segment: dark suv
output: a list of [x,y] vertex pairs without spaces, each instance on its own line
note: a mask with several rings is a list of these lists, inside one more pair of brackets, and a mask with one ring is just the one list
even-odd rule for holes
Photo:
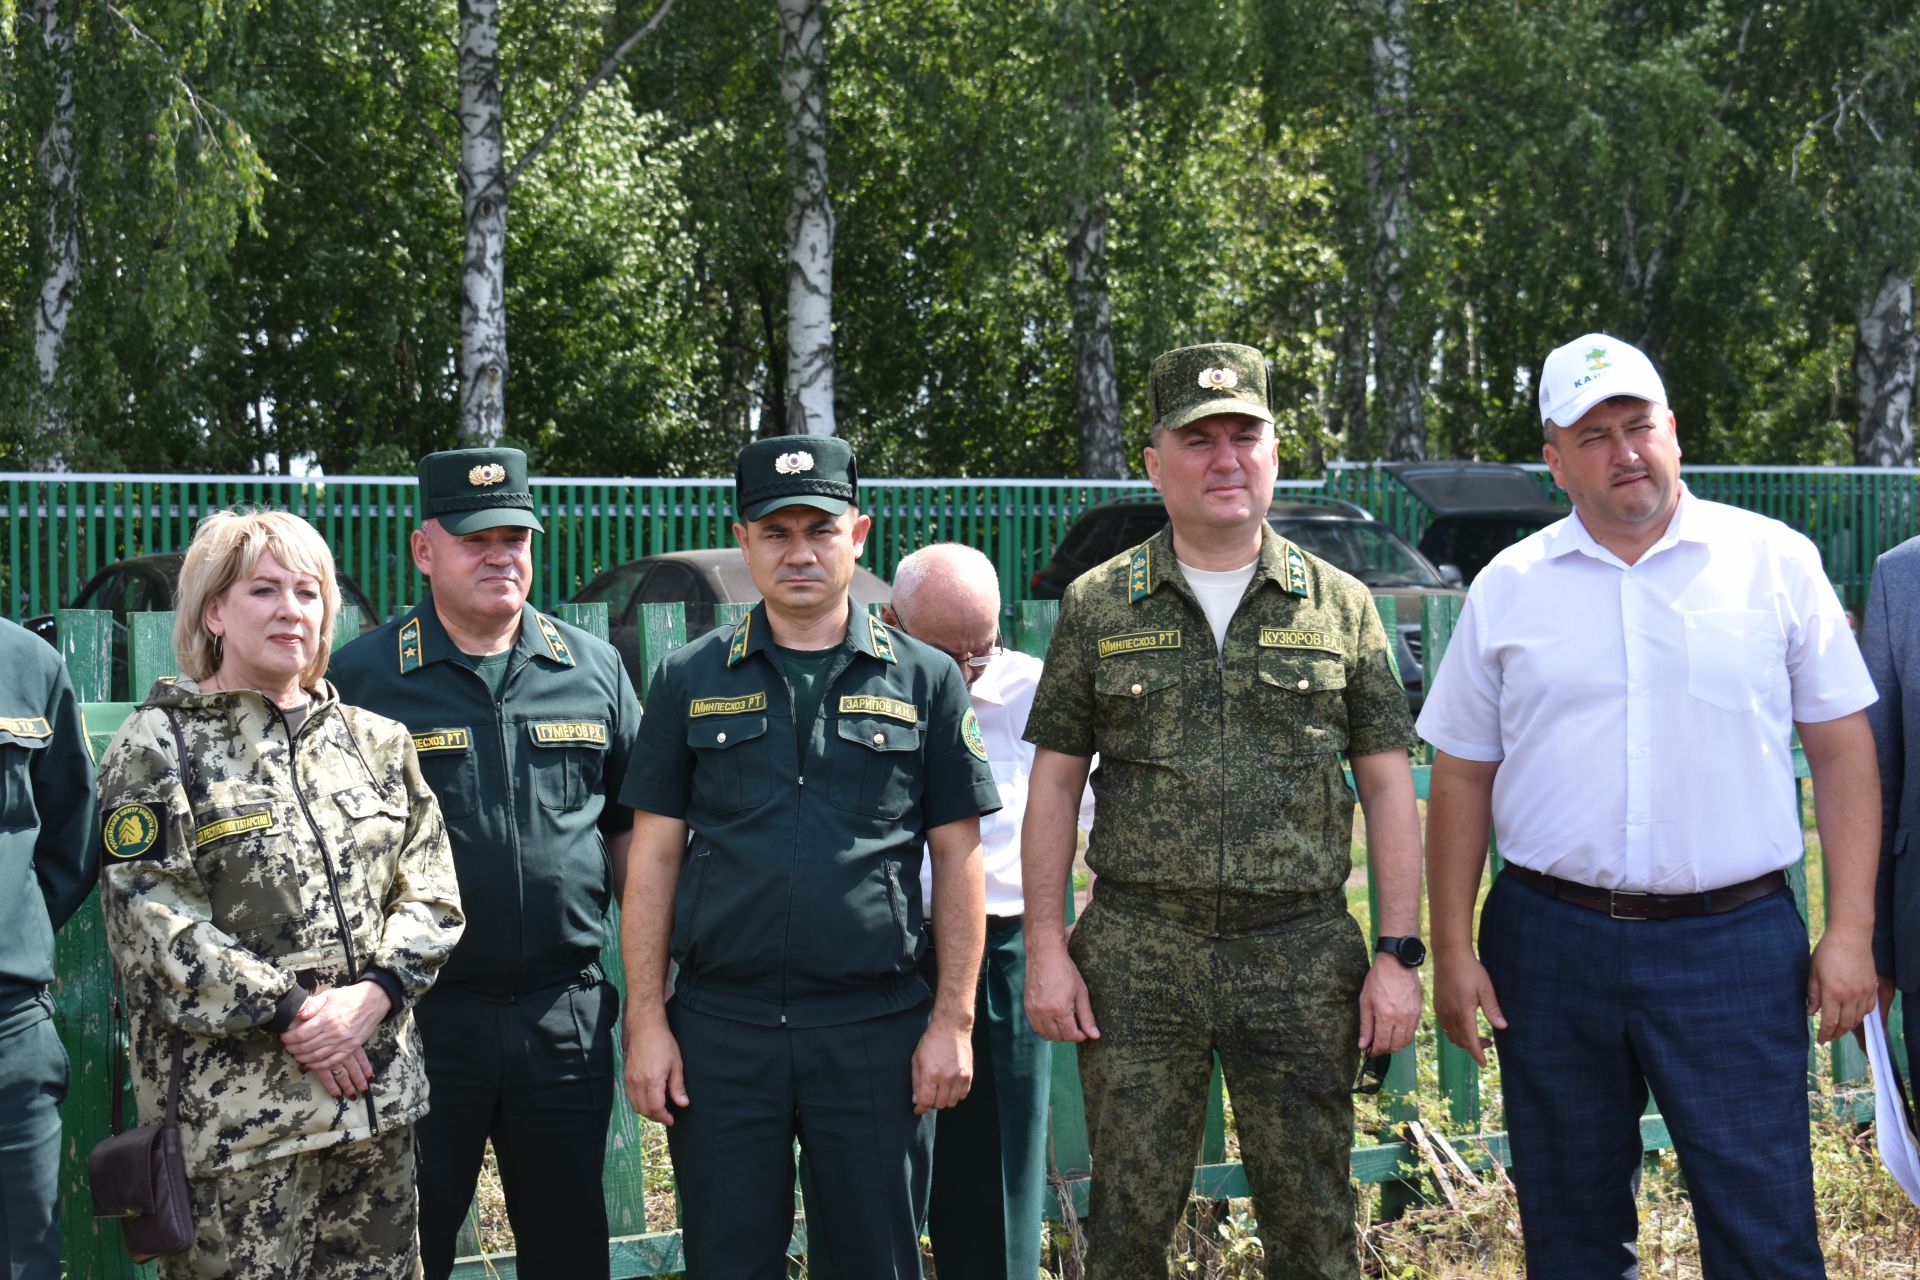
[[[1359,579],[1376,594],[1395,598],[1398,623],[1397,659],[1412,708],[1417,712],[1423,701],[1421,616],[1423,599],[1436,595],[1463,596],[1457,584],[1447,582],[1433,564],[1394,530],[1352,503],[1325,504],[1277,501],[1268,509],[1268,524],[1290,541]],[[1158,499],[1113,501],[1087,510],[1070,526],[1048,563],[1030,581],[1033,598],[1058,599],[1071,581],[1089,569],[1147,540],[1168,523],[1164,505]]]

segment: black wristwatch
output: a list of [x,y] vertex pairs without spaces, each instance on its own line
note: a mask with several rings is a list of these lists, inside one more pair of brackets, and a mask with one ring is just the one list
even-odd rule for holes
[[1377,939],[1375,950],[1391,954],[1408,968],[1419,968],[1427,956],[1427,948],[1420,938],[1414,935],[1399,936],[1382,936]]

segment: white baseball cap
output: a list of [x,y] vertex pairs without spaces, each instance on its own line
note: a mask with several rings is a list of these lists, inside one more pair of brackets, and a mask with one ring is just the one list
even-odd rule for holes
[[1590,333],[1553,350],[1543,364],[1539,384],[1539,405],[1543,422],[1565,427],[1577,422],[1595,403],[1616,396],[1632,396],[1657,404],[1667,404],[1663,383],[1646,355],[1630,344],[1606,334]]

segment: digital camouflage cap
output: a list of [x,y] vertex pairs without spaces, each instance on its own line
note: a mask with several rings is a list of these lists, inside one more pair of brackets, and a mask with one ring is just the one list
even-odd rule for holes
[[1175,349],[1160,356],[1152,364],[1149,381],[1150,421],[1155,428],[1167,431],[1177,430],[1214,414],[1235,414],[1249,416],[1271,424],[1274,420],[1268,405],[1268,386],[1265,360],[1256,348],[1233,343],[1209,343]]
[[833,436],[793,435],[767,438],[750,443],[741,450],[736,461],[736,503],[741,520],[751,523],[778,509],[793,505],[806,505],[836,516],[854,502],[857,492],[857,465],[852,449],[844,440]]
[[518,449],[498,447],[440,451],[424,456],[418,464],[420,520],[438,519],[447,532],[458,537],[500,526],[517,526],[543,533],[543,524],[534,516],[525,453]]

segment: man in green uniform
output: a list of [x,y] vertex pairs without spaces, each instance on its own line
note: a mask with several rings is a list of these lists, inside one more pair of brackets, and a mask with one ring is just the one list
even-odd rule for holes
[[[1350,1093],[1360,1053],[1387,1054],[1410,1043],[1419,1017],[1419,836],[1407,750],[1416,740],[1374,601],[1358,581],[1278,537],[1266,523],[1278,460],[1262,356],[1250,347],[1211,343],[1161,355],[1149,375],[1153,430],[1145,469],[1164,497],[1172,524],[1146,543],[1091,570],[1068,588],[1025,735],[1037,747],[1022,837],[1028,961],[1024,998],[1032,1025],[1050,1040],[1078,1042],[1092,1162],[1089,1280],[1162,1278],[1202,1132],[1213,1052],[1223,1061],[1270,1276],[1358,1279],[1349,1160],[1353,1126]],[[1384,936],[1374,963],[1344,903],[1354,804],[1340,765],[1349,761],[1365,813]],[[1098,886],[1068,945],[1061,922],[1081,789],[1097,751],[1095,822],[1087,852]]]
[[447,1276],[489,1138],[498,1158],[521,1276],[565,1280],[609,1274],[601,1174],[614,1087],[613,1032],[619,998],[597,963],[607,906],[621,890],[631,818],[616,798],[625,780],[641,713],[630,682],[613,647],[529,607],[535,518],[523,452],[497,448],[435,452],[419,462],[421,528],[411,533],[412,560],[431,583],[427,601],[339,651],[329,673],[344,698],[406,723],[446,821],[467,922],[465,935],[417,1012],[433,1105],[418,1127],[421,1252],[428,1280]]
[[9,621],[0,620],[0,1269],[15,1280],[55,1280],[61,1273],[57,1194],[60,1147],[60,1106],[68,1087],[68,1060],[54,1027],[47,985],[54,978],[54,933],[86,899],[99,869],[94,775],[77,700],[57,651]]
[[[984,743],[954,660],[853,609],[847,590],[871,523],[858,509],[853,451],[839,438],[802,436],[755,441],[737,459],[735,534],[763,600],[735,629],[715,631],[665,658],[652,684],[639,744],[649,769],[630,774],[620,799],[637,811],[622,926],[629,995],[627,1093],[635,1109],[669,1127],[689,1276],[779,1280],[792,1224],[795,1137],[807,1153],[815,1195],[807,1243],[839,1276],[868,1280],[920,1276],[908,1156],[918,1127],[969,1090],[974,979],[985,942],[979,817],[1000,807]],[[924,945],[918,883],[923,844],[933,859],[935,923],[944,957],[933,998],[917,969]],[[669,953],[679,964],[672,1000],[663,999]]]

